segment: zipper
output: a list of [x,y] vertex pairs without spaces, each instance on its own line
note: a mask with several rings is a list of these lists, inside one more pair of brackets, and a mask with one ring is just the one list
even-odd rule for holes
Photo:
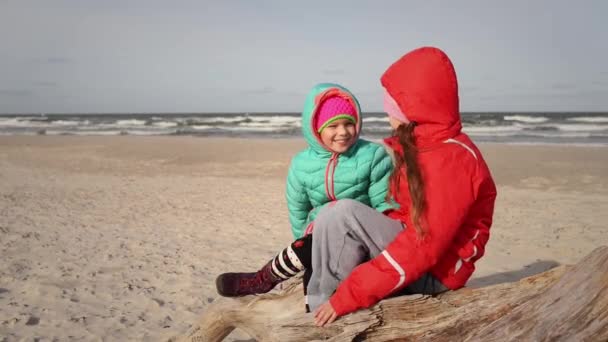
[[326,167],[325,180],[325,186],[327,198],[331,201],[336,201],[335,190],[334,176],[338,161],[339,153],[332,153],[331,157],[328,162]]

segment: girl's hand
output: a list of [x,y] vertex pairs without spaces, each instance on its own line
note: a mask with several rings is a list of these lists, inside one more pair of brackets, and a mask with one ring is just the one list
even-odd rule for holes
[[337,317],[337,315],[334,309],[331,305],[329,301],[327,301],[317,308],[314,314],[315,318],[315,323],[318,327],[322,327],[335,321]]

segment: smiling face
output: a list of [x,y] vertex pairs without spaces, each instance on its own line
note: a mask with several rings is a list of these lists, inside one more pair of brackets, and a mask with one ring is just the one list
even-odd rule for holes
[[356,142],[356,128],[355,123],[348,119],[339,119],[332,122],[321,131],[320,136],[321,140],[326,147],[336,153],[344,153]]

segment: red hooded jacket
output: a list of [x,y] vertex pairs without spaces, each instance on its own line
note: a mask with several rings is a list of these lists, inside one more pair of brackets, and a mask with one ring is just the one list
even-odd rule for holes
[[[450,289],[463,287],[475,269],[474,262],[483,256],[492,220],[496,191],[490,172],[479,150],[466,134],[461,132],[457,79],[452,63],[440,49],[425,47],[409,52],[388,68],[381,79],[382,84],[408,118],[418,124],[414,130],[427,207],[423,215],[425,232],[423,238],[417,234],[410,216],[411,201],[405,171],[397,187],[391,185],[391,190],[401,209],[391,212],[388,216],[402,221],[406,227],[377,257],[358,266],[340,285],[329,301],[338,314],[343,315],[373,305],[393,292],[406,287],[428,271]],[[395,137],[384,140],[396,153],[402,154],[403,150]]]

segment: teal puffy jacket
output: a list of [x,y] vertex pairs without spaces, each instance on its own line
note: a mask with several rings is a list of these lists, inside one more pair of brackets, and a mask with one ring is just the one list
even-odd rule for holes
[[362,122],[359,103],[351,92],[339,85],[326,83],[315,86],[307,97],[302,115],[302,132],[309,146],[297,154],[292,159],[287,178],[286,194],[289,213],[289,218],[293,234],[295,238],[301,237],[308,226],[314,219],[322,207],[336,199],[353,199],[372,207],[382,212],[394,206],[385,202],[388,185],[388,179],[392,170],[392,160],[382,145],[368,141],[360,139],[345,153],[337,154],[326,148],[313,128],[313,120],[318,104],[325,98],[339,93],[350,98],[355,106],[359,116],[357,128],[357,135],[360,131]]

